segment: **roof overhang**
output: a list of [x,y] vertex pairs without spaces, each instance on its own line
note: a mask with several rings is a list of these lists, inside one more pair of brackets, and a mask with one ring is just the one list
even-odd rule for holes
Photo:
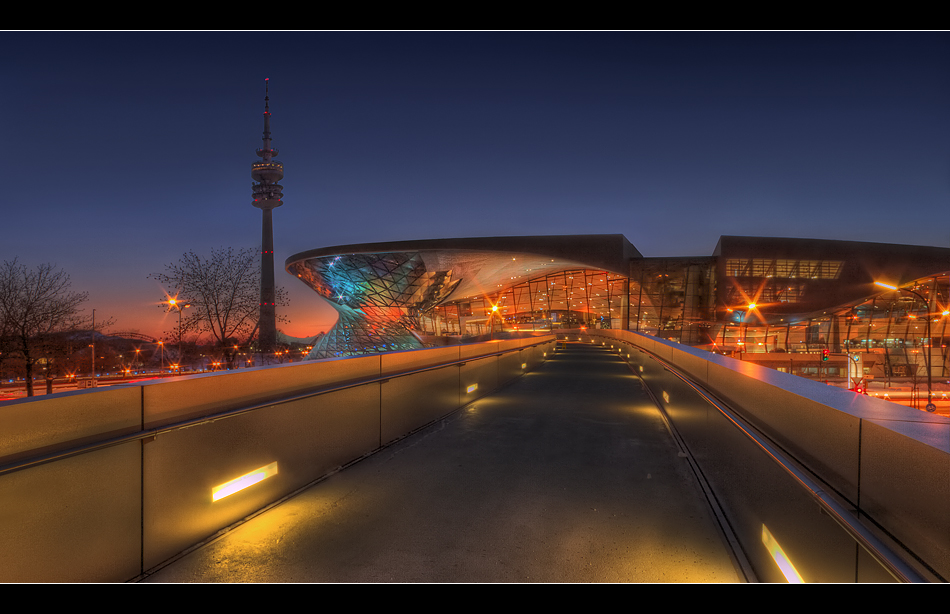
[[593,269],[628,275],[630,258],[642,257],[639,252],[623,235],[563,235],[559,236],[529,236],[419,240],[347,245],[315,249],[294,255],[286,260],[285,267],[288,272],[299,276],[297,269],[308,261],[362,254],[417,253],[422,259],[428,271],[451,271],[451,278],[458,281],[449,298],[454,301],[480,296],[537,277],[566,270]]

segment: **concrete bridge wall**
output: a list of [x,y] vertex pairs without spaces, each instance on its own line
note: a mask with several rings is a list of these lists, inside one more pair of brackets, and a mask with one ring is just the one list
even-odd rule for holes
[[[221,530],[344,465],[447,414],[538,366],[554,343],[553,336],[299,363],[154,381],[10,402],[0,408],[0,582],[101,582],[130,580]],[[212,488],[254,470],[276,464],[277,473],[237,494],[212,502]],[[104,442],[115,444],[76,454],[70,452]]]

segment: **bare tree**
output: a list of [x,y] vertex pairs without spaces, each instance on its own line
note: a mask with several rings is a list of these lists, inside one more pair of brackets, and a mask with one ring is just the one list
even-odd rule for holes
[[[167,288],[177,290],[176,301],[191,306],[181,312],[183,329],[210,333],[217,347],[223,354],[229,369],[233,367],[236,354],[235,346],[248,343],[257,332],[260,306],[260,269],[259,250],[245,249],[212,249],[209,258],[205,259],[191,251],[184,254],[178,262],[167,265],[165,273],[149,275]],[[286,293],[278,287],[276,302],[280,305],[287,305]]]
[[85,324],[79,307],[87,300],[88,294],[84,292],[72,292],[69,275],[50,264],[41,264],[33,271],[15,260],[5,261],[0,269],[0,330],[4,337],[6,350],[23,359],[26,373],[27,396],[34,396],[33,379],[34,366],[50,352],[54,337],[59,333],[76,329]]

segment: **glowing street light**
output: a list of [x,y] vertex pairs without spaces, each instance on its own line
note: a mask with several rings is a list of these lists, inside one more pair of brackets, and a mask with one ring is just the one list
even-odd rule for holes
[[172,298],[167,301],[169,306],[177,309],[179,313],[179,342],[178,346],[179,352],[179,364],[177,365],[179,376],[181,373],[181,365],[183,357],[182,350],[182,310],[185,308],[190,308],[192,304],[179,301],[175,298]]

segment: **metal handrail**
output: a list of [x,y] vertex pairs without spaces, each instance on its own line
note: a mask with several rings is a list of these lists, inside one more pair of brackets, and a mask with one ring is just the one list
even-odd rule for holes
[[0,476],[71,457],[139,440],[149,439],[165,433],[201,425],[255,411],[263,408],[292,402],[374,383],[383,383],[389,380],[452,366],[462,366],[471,361],[511,353],[551,342],[545,341],[525,346],[434,365],[428,367],[365,379],[282,398],[224,411],[163,426],[139,431],[87,444],[21,460],[0,466]]

